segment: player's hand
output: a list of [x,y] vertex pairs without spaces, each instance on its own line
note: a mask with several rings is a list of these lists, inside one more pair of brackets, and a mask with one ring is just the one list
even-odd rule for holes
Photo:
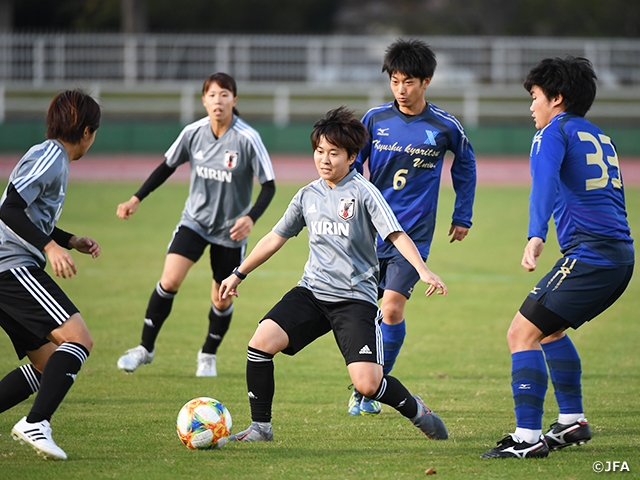
[[239,277],[234,274],[232,274],[224,280],[220,285],[218,295],[218,300],[220,301],[226,299],[229,295],[233,296],[238,297],[237,287],[242,281]]
[[132,196],[127,202],[122,203],[118,205],[117,210],[117,217],[124,219],[129,219],[131,215],[135,213],[140,203],[140,198],[139,200],[136,196]]
[[468,235],[469,229],[465,227],[461,226],[454,225],[452,224],[449,229],[448,236],[451,236],[450,243],[452,243],[457,240],[457,241],[461,241]]
[[65,278],[63,279],[70,278],[77,273],[77,269],[72,257],[66,250],[59,246],[56,242],[52,240],[43,248],[46,254],[55,276]]
[[238,218],[234,225],[230,231],[230,238],[235,241],[240,241],[246,238],[250,233],[254,225],[253,219],[247,215],[242,217]]
[[439,276],[432,272],[427,268],[426,271],[420,274],[420,277],[423,282],[429,285],[429,286],[424,295],[428,297],[434,293],[445,296],[449,293],[446,286]]
[[70,241],[70,246],[81,253],[90,254],[93,258],[97,258],[101,252],[101,248],[98,243],[94,240],[88,237],[79,237],[73,236]]
[[523,258],[521,264],[523,268],[530,272],[534,271],[537,265],[537,259],[541,254],[543,250],[544,246],[544,241],[539,237],[532,237],[527,244],[524,250]]

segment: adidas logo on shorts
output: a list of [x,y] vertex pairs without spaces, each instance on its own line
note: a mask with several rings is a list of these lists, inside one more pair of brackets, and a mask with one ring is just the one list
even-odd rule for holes
[[359,354],[362,355],[366,354],[371,355],[372,353],[368,345],[365,345],[359,350]]

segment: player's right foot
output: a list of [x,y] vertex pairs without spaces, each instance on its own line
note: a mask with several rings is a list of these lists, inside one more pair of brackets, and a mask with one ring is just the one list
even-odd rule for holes
[[435,440],[444,440],[448,439],[448,431],[443,421],[425,405],[421,398],[415,395],[414,396],[418,406],[417,416],[411,419],[412,424],[421,430],[428,438]]
[[139,366],[148,364],[152,362],[154,357],[154,351],[149,352],[146,348],[141,345],[137,346],[137,347],[127,350],[125,354],[118,359],[117,364],[118,368],[128,373],[133,373]]
[[52,438],[50,425],[47,419],[37,423],[28,423],[25,416],[11,429],[12,437],[16,440],[29,445],[36,450],[38,454],[46,458],[56,460],[66,460],[67,456],[65,452],[55,444]]
[[348,411],[349,415],[356,416],[360,415],[360,405],[363,397],[354,387],[352,394],[349,399],[348,406]]
[[228,442],[248,442],[269,441],[273,441],[273,432],[271,423],[267,422],[263,423],[256,422],[252,422],[248,429],[228,437]]
[[543,435],[541,435],[539,441],[534,443],[529,443],[524,441],[514,434],[510,434],[498,442],[497,446],[481,455],[481,458],[540,458],[547,457],[549,453],[549,449]]
[[586,444],[592,438],[591,431],[586,418],[581,418],[572,424],[568,425],[561,424],[557,422],[551,425],[550,430],[544,435],[548,445],[551,450],[558,450],[573,445],[579,445]]

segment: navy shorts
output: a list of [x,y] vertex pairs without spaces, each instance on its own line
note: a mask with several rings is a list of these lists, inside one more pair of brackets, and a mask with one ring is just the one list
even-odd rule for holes
[[613,304],[624,292],[632,276],[634,266],[604,267],[585,263],[568,257],[559,260],[550,272],[545,275],[531,291],[519,310],[521,314],[535,325],[547,336],[565,328],[577,328],[594,318]]
[[403,295],[409,299],[417,282],[419,281],[420,277],[416,269],[410,264],[406,258],[396,251],[396,254],[392,257],[379,259],[380,267],[380,279],[378,291],[378,299],[382,298],[385,289],[395,291]]
[[210,264],[214,280],[219,284],[232,274],[233,270],[243,262],[246,247],[232,248],[210,243],[193,230],[184,226],[180,226],[174,234],[167,253],[171,253],[178,254],[189,259],[195,263],[199,260],[207,246],[210,246]]
[[37,350],[50,341],[45,337],[79,311],[58,285],[45,271],[38,267],[31,266],[11,269],[0,273],[0,325],[9,336],[20,359],[24,357],[27,351]]
[[382,316],[378,306],[365,301],[357,300],[330,302],[318,300],[311,291],[303,287],[293,287],[262,319],[271,319],[285,331],[289,338],[289,346],[282,352],[288,355],[294,355],[312,342],[333,330],[334,337],[347,365],[356,362],[370,362],[382,365],[384,362],[381,331],[379,326]]

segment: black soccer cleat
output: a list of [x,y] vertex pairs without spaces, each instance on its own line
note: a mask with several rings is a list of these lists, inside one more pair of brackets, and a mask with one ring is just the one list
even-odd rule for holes
[[481,458],[540,458],[547,457],[549,453],[549,449],[543,435],[541,435],[539,441],[535,443],[529,443],[525,442],[514,434],[510,434],[498,442],[497,446],[481,455]]
[[575,423],[568,425],[561,424],[557,422],[551,425],[549,431],[544,435],[548,445],[551,450],[558,450],[573,445],[580,445],[588,443],[592,436],[590,428],[586,418],[580,418]]

